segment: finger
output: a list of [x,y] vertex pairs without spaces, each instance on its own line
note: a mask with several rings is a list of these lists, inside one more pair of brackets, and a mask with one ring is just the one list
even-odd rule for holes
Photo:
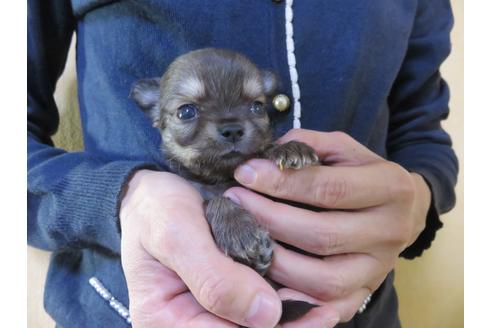
[[129,309],[133,327],[139,327],[152,328],[173,325],[179,322],[186,323],[186,327],[238,327],[233,324],[208,312],[200,305],[196,301],[180,278],[173,272],[165,267],[140,247],[125,238],[122,244],[122,263],[128,288],[130,304]]
[[[260,276],[250,268],[233,261],[218,250],[213,240],[204,239],[200,234],[189,233],[185,239],[189,242],[188,248],[182,252],[181,256],[174,259],[172,268],[186,284],[199,303],[209,311],[221,317],[239,324],[252,327],[273,327],[279,320],[281,313],[281,306],[280,302],[271,286]],[[192,232],[191,228],[188,232]]]
[[235,187],[226,191],[224,195],[239,204],[256,218],[261,225],[268,229],[270,234],[273,238],[314,254],[323,256],[342,253],[367,252],[380,248],[381,241],[394,230],[390,224],[386,223],[386,230],[381,228],[382,220],[376,211],[372,210],[361,212],[345,212],[341,211],[315,212],[276,202],[243,188]]
[[187,289],[180,279],[176,279],[176,275],[153,258],[137,244],[128,245],[123,237],[122,244],[122,264],[128,288],[129,298],[129,310],[132,321],[132,326],[137,327],[157,327],[165,322],[175,322],[178,318],[179,314],[171,318],[166,309],[169,300],[187,290]]
[[248,188],[275,197],[307,204],[321,208],[332,209],[360,209],[384,204],[398,194],[399,189],[407,185],[410,175],[395,164],[390,162],[379,162],[361,166],[344,167],[314,166],[296,170],[291,169],[280,171],[278,167],[268,160],[253,159],[236,169],[234,177],[237,181]]
[[305,315],[297,320],[282,324],[282,328],[312,327],[335,327],[340,320],[340,316],[337,309],[330,305],[326,306],[324,302],[298,291],[288,288],[281,288],[277,292],[282,301],[287,300],[296,300],[318,305],[318,307],[312,309]]
[[248,267],[234,262],[228,258],[214,258],[207,257],[205,263],[197,263],[190,265],[186,268],[178,268],[177,272],[186,284],[199,303],[209,311],[221,317],[245,326],[256,327],[273,327],[279,320],[281,313],[281,305],[273,290],[262,277]]
[[320,306],[321,306],[327,303],[311,296],[296,290],[289,288],[285,287],[278,290],[277,289],[277,293],[282,301],[287,300],[296,300],[303,301]]
[[331,328],[336,326],[339,321],[339,317],[336,311],[333,307],[329,306],[321,306],[312,309],[306,314],[300,318],[294,321],[283,323],[281,327],[284,328],[303,328],[322,327]]
[[[175,322],[181,324],[176,324],[176,326],[198,328],[218,327],[225,328],[239,327],[237,325],[216,316],[204,309],[196,300],[190,292],[186,292],[181,294],[170,300],[166,309],[170,313],[175,314],[179,312],[180,316]],[[168,326],[175,326],[168,324],[173,321],[166,321],[159,327]]]
[[306,256],[284,248],[279,245],[275,248],[274,260],[269,270],[269,276],[275,281],[285,286],[302,292],[324,301],[332,300],[346,296],[363,287],[369,286],[374,287],[381,277],[385,276],[387,272],[378,261],[369,256],[361,254],[348,254],[329,257],[325,260]]
[[337,309],[337,311],[340,315],[340,322],[347,322],[351,320],[358,312],[359,308],[363,305],[365,299],[370,295],[371,291],[366,288],[361,288],[349,296],[342,299],[339,299],[331,302],[327,302],[325,306],[330,306]]
[[[287,288],[283,288],[277,292],[282,300],[291,299],[300,300],[319,305],[318,311],[310,311],[310,315],[314,317],[321,317],[323,314],[323,310],[336,313],[340,319],[340,322],[348,322],[357,314],[359,309],[362,305],[367,297],[371,293],[369,289],[365,288],[361,288],[346,297],[327,302],[323,302],[301,292]],[[289,328],[291,327],[284,326],[281,328]]]
[[328,163],[331,165],[359,165],[383,159],[374,153],[351,137],[347,134],[339,131],[331,132],[324,132],[302,129],[292,129],[277,141],[282,144],[291,141],[298,141],[306,143],[314,149],[323,163]]
[[156,222],[152,236],[156,236],[154,241],[147,241],[155,251],[160,262],[164,264],[175,272],[184,282],[196,299],[206,310],[235,323],[252,327],[273,327],[279,319],[281,314],[281,304],[273,288],[260,276],[254,271],[248,267],[233,261],[219,250],[214,241],[207,223],[203,215],[203,208],[199,213],[194,207],[162,208],[162,217],[166,219]]

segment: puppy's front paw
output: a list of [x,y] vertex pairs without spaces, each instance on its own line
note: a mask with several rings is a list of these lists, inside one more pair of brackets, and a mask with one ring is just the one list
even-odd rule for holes
[[252,268],[263,276],[267,271],[271,263],[273,255],[273,243],[269,236],[268,232],[259,225],[251,214],[227,198],[223,197],[219,197],[209,201],[206,208],[206,217],[209,223],[217,245],[224,253],[232,258],[236,261],[244,264]]
[[307,166],[319,164],[319,160],[317,155],[314,150],[306,144],[300,142],[294,141],[290,141],[280,145],[276,145],[269,149],[266,153],[266,157],[271,160],[282,170],[286,168],[300,169]]

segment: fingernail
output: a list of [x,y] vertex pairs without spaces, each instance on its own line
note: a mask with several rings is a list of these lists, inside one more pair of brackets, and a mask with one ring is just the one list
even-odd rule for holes
[[255,297],[252,303],[247,316],[246,320],[249,325],[254,328],[267,328],[273,327],[277,323],[280,318],[280,311],[279,302],[272,297],[266,294],[259,292]]
[[340,321],[339,318],[330,318],[332,319],[328,319],[326,327],[329,328],[334,328],[339,322]]
[[225,194],[224,192],[224,197],[225,197],[229,199],[235,203],[239,205],[241,204],[239,199],[236,194],[233,193],[229,191],[228,190]]
[[254,183],[256,179],[257,175],[255,171],[251,166],[247,165],[242,165],[236,170],[235,177],[237,181],[243,184],[248,185]]

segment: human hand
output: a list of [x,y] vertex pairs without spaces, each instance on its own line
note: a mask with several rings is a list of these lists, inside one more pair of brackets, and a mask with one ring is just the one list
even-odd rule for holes
[[280,170],[268,160],[252,160],[236,170],[235,177],[238,182],[250,189],[279,198],[307,204],[332,211],[315,212],[272,201],[246,189],[235,187],[226,191],[225,196],[230,198],[252,213],[263,226],[267,227],[273,238],[322,257],[318,258],[306,256],[280,246],[275,247],[273,263],[269,271],[269,277],[287,287],[278,291],[282,299],[298,299],[321,305],[296,322],[287,323],[284,327],[335,325],[337,317],[342,322],[350,321],[368,295],[377,289],[394,266],[399,254],[415,241],[424,228],[426,216],[430,203],[430,191],[421,175],[410,173],[395,163],[383,159],[345,134],[339,132],[325,133],[306,130],[292,130],[278,141],[282,143],[292,140],[304,142],[315,149],[321,162],[330,166],[316,166],[295,170]]
[[281,310],[280,300],[275,292],[266,281],[250,268],[233,261],[218,250],[211,234],[203,213],[203,200],[197,191],[185,180],[170,173],[143,170],[137,172],[130,181],[121,205],[120,216],[122,235],[121,247],[122,263],[128,287],[130,303],[130,311],[133,327],[237,327],[237,324],[253,327],[273,327],[280,318]]

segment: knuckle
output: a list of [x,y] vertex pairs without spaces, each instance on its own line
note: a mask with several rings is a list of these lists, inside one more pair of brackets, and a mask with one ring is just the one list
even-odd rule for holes
[[340,320],[342,322],[347,322],[351,321],[354,317],[358,310],[359,309],[354,306],[355,307],[348,310],[349,311],[344,311],[341,313]]
[[153,229],[149,237],[150,237],[150,242],[152,251],[153,250],[159,250],[159,249],[166,253],[172,251],[173,251],[173,247],[172,236],[168,231],[169,230],[160,228],[158,229]]
[[146,318],[140,313],[140,311],[133,309],[130,308],[130,314],[132,321],[132,327],[137,327],[135,328],[141,327],[145,327],[147,322]]
[[275,176],[270,185],[270,189],[273,196],[274,195],[280,197],[285,196],[286,192],[286,191],[289,187],[288,178],[287,180],[283,173],[282,175],[281,173]]
[[228,305],[233,301],[232,285],[229,280],[223,278],[217,275],[212,274],[205,278],[200,285],[198,291],[198,298],[201,304],[208,310],[213,313],[221,315],[226,314]]
[[344,144],[346,144],[352,141],[353,139],[347,133],[340,131],[332,131],[334,132],[330,132],[332,138],[338,142]]
[[406,233],[401,232],[399,233],[395,233],[393,238],[391,241],[393,245],[398,246],[405,244],[408,239],[408,234]]
[[310,250],[309,251],[315,254],[327,256],[333,254],[336,250],[340,248],[340,240],[339,236],[328,229],[324,227],[313,231],[314,235],[309,242],[309,246]]
[[319,294],[316,296],[325,301],[340,298],[347,295],[348,289],[343,278],[339,276],[335,276],[331,275],[329,278],[328,283],[322,286],[319,290]]
[[301,138],[306,134],[306,130],[304,129],[291,129],[282,137],[288,140],[293,140],[297,139],[301,137]]
[[[382,261],[382,270],[386,273],[388,273],[394,269],[396,265],[398,257],[393,256],[389,256],[387,260],[386,261]],[[384,280],[379,282],[378,282],[377,286],[373,286],[375,287],[370,290],[376,290],[381,284]]]
[[178,225],[179,220],[183,215],[183,211],[175,207],[171,207],[164,210],[162,217],[153,220],[152,226],[149,230],[149,236],[143,236],[144,242],[148,239],[152,251],[165,254],[174,254],[174,253],[179,245],[180,228]]
[[341,131],[332,131],[334,132],[330,132],[331,136],[331,138],[332,138],[336,139],[341,140],[345,138],[346,138],[347,134]]
[[389,186],[389,191],[390,199],[405,202],[413,202],[415,195],[415,187],[410,173],[397,164],[389,161],[386,165],[388,165],[387,172],[393,172],[393,178]]
[[[127,249],[131,248],[124,245],[122,245],[121,258],[121,262],[123,271],[124,271],[128,286],[130,289],[130,285],[137,281],[136,277],[139,277],[141,274],[142,268],[140,257],[130,250]],[[130,247],[134,247],[133,245]]]
[[399,252],[396,255],[395,252],[388,252],[380,255],[371,257],[374,259],[377,270],[379,277],[375,279],[368,283],[368,286],[364,286],[370,291],[374,291],[377,290],[386,277],[389,272],[394,269],[397,261]]
[[338,178],[323,182],[316,185],[314,191],[314,199],[317,204],[322,206],[326,206],[329,208],[333,208],[337,206],[342,199],[344,199],[347,194],[348,190],[348,186],[347,182],[343,179]]
[[143,307],[137,306],[130,306],[129,313],[130,311],[130,316],[132,320],[132,327],[141,328],[151,327],[155,327],[155,320],[153,319],[154,315],[154,314],[147,310]]
[[386,239],[389,247],[388,249],[394,247],[399,248],[406,244],[408,241],[410,233],[410,224],[405,223],[409,220],[397,219],[398,222],[393,227],[389,227],[386,231]]

